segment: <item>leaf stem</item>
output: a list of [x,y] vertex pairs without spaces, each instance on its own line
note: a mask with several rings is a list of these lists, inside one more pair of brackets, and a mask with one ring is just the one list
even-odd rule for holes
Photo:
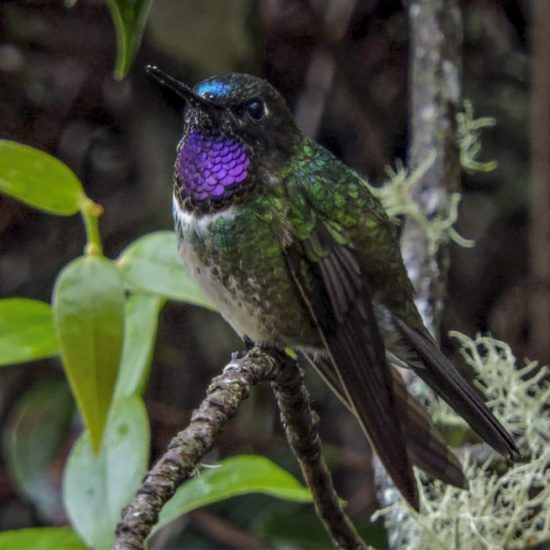
[[103,255],[102,243],[100,237],[98,219],[103,212],[103,207],[85,196],[84,196],[81,202],[80,210],[84,223],[86,232],[87,242],[85,249],[85,254],[99,256]]

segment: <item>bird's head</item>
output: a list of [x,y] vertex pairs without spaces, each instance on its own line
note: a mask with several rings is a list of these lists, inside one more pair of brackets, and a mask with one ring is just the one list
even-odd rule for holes
[[157,68],[149,66],[147,71],[161,83],[177,94],[184,102],[184,132],[179,144],[175,168],[175,195],[180,207],[186,211],[209,212],[218,210],[240,201],[245,201],[256,193],[261,191],[261,185],[278,185],[278,175],[290,160],[301,135],[284,100],[278,91],[265,80],[246,74],[228,74],[207,79],[192,88],[168,75]]

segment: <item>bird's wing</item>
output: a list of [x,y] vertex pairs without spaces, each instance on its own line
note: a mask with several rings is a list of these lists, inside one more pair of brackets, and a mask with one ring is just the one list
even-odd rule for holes
[[321,219],[339,245],[347,244],[350,252],[359,251],[356,255],[362,278],[369,286],[368,291],[377,304],[383,304],[389,314],[388,322],[393,323],[396,335],[401,335],[400,348],[405,352],[404,356],[391,349],[404,363],[408,363],[425,382],[468,422],[473,429],[498,452],[512,459],[518,459],[519,452],[512,438],[488,409],[483,401],[445,357],[426,330],[413,300],[413,289],[400,255],[395,229],[389,220],[378,200],[371,194],[357,174],[335,159],[325,150],[312,143],[310,156],[304,162],[305,167],[297,177],[287,183],[287,192],[291,205],[289,214],[296,228],[297,239],[306,240]]
[[406,449],[405,441],[395,402],[392,377],[386,361],[384,345],[378,330],[369,288],[352,250],[334,239],[334,235],[323,222],[319,221],[306,238],[294,241],[286,250],[288,267],[298,289],[318,328],[325,348],[326,358],[317,365],[327,381],[334,380],[345,401],[356,416],[383,464],[397,487],[414,508],[418,509],[418,496],[416,484]]

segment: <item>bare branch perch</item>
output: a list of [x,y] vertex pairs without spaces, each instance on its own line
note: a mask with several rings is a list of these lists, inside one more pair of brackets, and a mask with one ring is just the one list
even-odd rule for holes
[[224,369],[222,375],[214,378],[201,405],[193,412],[190,425],[172,439],[166,452],[146,475],[133,501],[123,512],[123,518],[116,528],[115,550],[135,550],[143,548],[143,543],[158,519],[158,515],[162,507],[174,494],[178,486],[192,475],[200,460],[214,445],[215,437],[221,430],[225,424],[236,412],[240,402],[248,396],[251,387],[259,382],[271,379],[275,376],[279,363],[273,357],[254,347],[241,358],[233,359]]
[[333,485],[331,475],[321,454],[320,440],[317,429],[319,419],[316,413],[311,409],[309,395],[303,383],[303,372],[294,361],[288,361],[280,375],[272,384],[281,412],[281,419],[285,428],[290,445],[299,461],[305,479],[312,492],[317,513],[324,523],[337,548],[356,549],[363,549],[367,548],[343,510]]
[[189,426],[173,438],[167,451],[147,474],[133,501],[123,512],[123,520],[117,525],[114,550],[140,550],[158,519],[158,514],[163,506],[174,494],[178,486],[192,475],[200,460],[214,445],[216,436],[235,413],[241,401],[247,397],[252,386],[264,381],[272,381],[281,409],[281,414],[289,440],[302,468],[306,480],[313,494],[316,508],[329,534],[340,548],[367,548],[344,513],[333,487],[331,476],[321,455],[320,442],[317,430],[317,417],[310,407],[308,394],[304,387],[302,374],[295,361],[283,353],[273,350],[268,351],[255,347],[239,358],[235,357],[224,369],[223,373],[213,380],[201,405],[194,412]]

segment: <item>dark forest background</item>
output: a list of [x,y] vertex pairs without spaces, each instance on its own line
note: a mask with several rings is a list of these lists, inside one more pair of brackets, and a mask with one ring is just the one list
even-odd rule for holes
[[[376,185],[385,181],[385,167],[406,158],[408,142],[408,25],[406,12],[400,0],[242,0],[232,1],[154,0],[141,47],[129,75],[122,81],[114,81],[115,35],[110,15],[102,0],[81,0],[70,9],[61,1],[36,1],[0,4],[0,137],[25,143],[51,153],[69,165],[84,183],[87,195],[106,209],[100,223],[106,256],[115,257],[129,242],[150,231],[171,228],[171,171],[182,122],[180,113],[146,76],[143,66],[153,63],[191,85],[215,73],[242,71],[264,76],[285,95],[302,128]],[[531,223],[532,206],[544,199],[532,190],[531,144],[541,141],[530,127],[533,22],[529,0],[466,0],[462,2],[464,29],[463,70],[464,97],[472,102],[476,116],[494,116],[497,126],[483,131],[481,160],[497,160],[498,168],[491,173],[463,174],[458,233],[477,242],[472,250],[452,245],[450,275],[443,333],[455,328],[471,336],[486,331],[510,343],[517,356],[550,360],[550,345],[546,339],[534,338],[532,305],[534,292],[549,291],[549,281],[533,279],[533,258],[550,246],[550,237]],[[152,424],[152,458],[162,452],[170,437],[188,422],[191,410],[199,403],[210,380],[243,344],[216,313],[170,302],[162,311],[152,373],[146,397]],[[79,218],[61,219],[45,215],[0,195],[0,297],[22,296],[49,301],[57,271],[83,250],[84,236]],[[352,418],[312,373],[307,376],[330,464],[353,517],[366,519],[377,506],[366,446]],[[187,519],[187,546],[225,547],[256,543],[248,533],[252,513],[265,529],[275,529],[276,518],[302,514],[290,505],[269,503],[262,497],[248,497],[192,513]],[[269,389],[258,386],[218,441],[214,457],[246,452],[265,454],[297,474],[297,467],[286,444]],[[57,359],[0,369],[0,429],[10,430],[10,412],[30,387],[64,377]],[[67,521],[57,500],[52,502],[50,518],[41,516],[22,498],[0,462],[0,530]],[[64,459],[81,427],[75,421],[67,430],[66,443],[51,466],[51,491],[59,490]],[[447,352],[453,354],[453,343],[443,340]]]

